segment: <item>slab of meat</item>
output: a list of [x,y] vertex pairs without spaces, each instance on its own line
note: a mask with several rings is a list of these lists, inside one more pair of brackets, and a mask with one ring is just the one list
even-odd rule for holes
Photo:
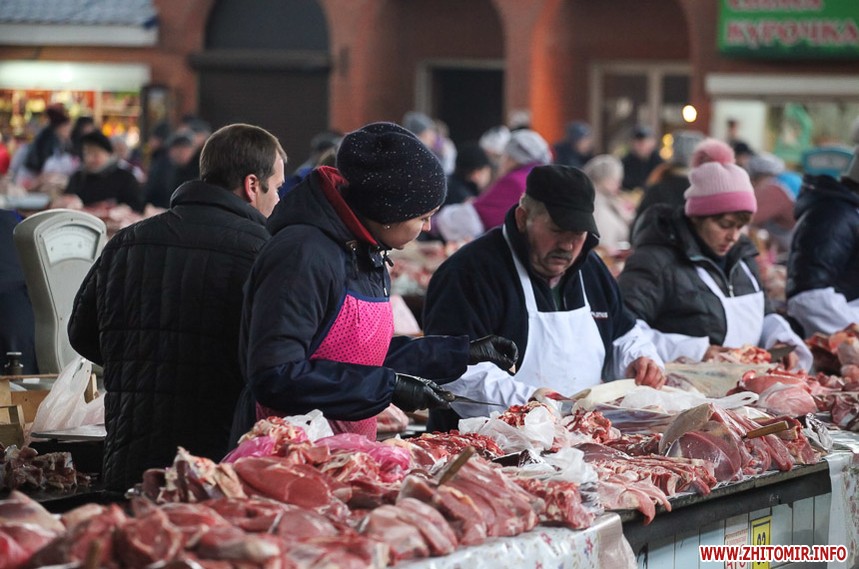
[[0,523],[0,569],[9,569],[17,567],[23,567],[32,555],[51,541],[57,536],[56,532],[50,531],[33,524],[9,523]]
[[589,438],[598,443],[603,443],[620,437],[620,431],[612,426],[611,421],[606,418],[603,414],[597,411],[590,411],[578,410],[568,417],[564,417],[562,422],[566,429],[571,432],[585,435]]
[[89,476],[79,472],[75,469],[70,452],[58,452],[39,455],[36,450],[29,447],[18,448],[15,444],[5,448],[0,443],[0,491],[7,488],[12,490],[19,489],[34,491],[40,490],[62,492],[72,490],[79,485],[88,486],[90,481]]
[[833,421],[839,428],[855,432],[859,431],[859,393],[853,392],[843,392],[826,397],[830,404],[831,415]]
[[318,538],[291,547],[281,558],[284,564],[280,566],[284,569],[381,569],[387,566],[391,558],[390,548],[387,544],[359,535],[354,535]]
[[768,363],[772,360],[769,352],[756,346],[750,345],[745,345],[739,348],[736,348],[721,352],[714,358],[714,361],[720,361],[732,363],[751,364],[759,364]]
[[377,416],[377,431],[383,433],[402,433],[409,427],[409,418],[407,414],[394,405],[390,405]]
[[339,484],[312,467],[304,464],[290,464],[279,457],[249,457],[240,459],[234,465],[235,471],[249,490],[253,493],[285,503],[292,504],[311,509],[327,507],[339,497],[347,502],[351,495],[351,491],[348,486]]
[[475,433],[462,433],[456,430],[445,433],[425,433],[418,437],[410,438],[410,442],[428,451],[435,461],[446,460],[452,456],[457,456],[468,447],[474,448],[478,455],[489,460],[504,455],[503,451],[494,440],[489,437]]
[[12,491],[7,499],[0,501],[0,523],[32,524],[53,532],[61,532],[65,529],[61,522],[53,516],[40,504],[19,491]]
[[445,518],[453,530],[458,541],[464,545],[477,545],[485,541],[487,534],[487,525],[483,512],[471,497],[459,490],[447,485],[439,486],[434,482],[421,475],[411,474],[404,479],[400,492],[400,499],[409,498],[415,498],[430,505],[439,511]]
[[56,565],[73,562],[81,563],[86,560],[91,548],[98,551],[97,561],[100,567],[114,567],[114,533],[127,522],[128,518],[118,506],[110,505],[100,514],[92,517],[78,524],[52,541],[36,553],[31,560],[31,566]]
[[170,522],[166,513],[158,508],[153,508],[141,517],[131,519],[116,529],[114,540],[115,556],[127,566],[132,567],[143,567],[159,561],[168,561],[174,558],[183,547],[185,542],[182,532]]
[[281,543],[273,536],[262,534],[248,534],[235,527],[229,526],[219,526],[211,528],[201,536],[196,552],[198,556],[204,559],[229,560],[258,564],[277,557],[283,553]]
[[595,518],[594,510],[586,508],[582,502],[582,497],[578,484],[557,480],[542,480],[531,478],[516,478],[515,482],[529,493],[542,499],[545,503],[545,508],[540,514],[540,522],[549,525],[560,525],[574,529],[581,529],[589,527],[593,522]]

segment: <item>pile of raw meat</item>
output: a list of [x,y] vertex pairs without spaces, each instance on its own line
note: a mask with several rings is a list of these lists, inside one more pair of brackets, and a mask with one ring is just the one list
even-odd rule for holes
[[79,472],[75,469],[70,452],[56,452],[39,455],[37,451],[29,447],[18,448],[15,444],[5,448],[0,443],[0,491],[9,490],[68,492],[80,487],[88,486],[90,482],[89,476]]

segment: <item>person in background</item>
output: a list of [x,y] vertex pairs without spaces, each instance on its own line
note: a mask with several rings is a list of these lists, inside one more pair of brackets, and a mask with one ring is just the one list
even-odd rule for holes
[[0,135],[0,179],[4,176],[9,172],[11,163],[11,155],[7,144],[5,138],[1,132]]
[[172,193],[180,182],[181,177],[178,172],[179,168],[186,165],[193,160],[196,150],[192,139],[186,133],[173,133],[166,141],[166,152],[155,157],[150,168],[144,188],[145,202],[160,208],[169,208]]
[[702,133],[695,131],[675,131],[672,136],[672,156],[670,160],[654,169],[647,183],[643,198],[638,206],[632,230],[633,239],[638,229],[639,221],[647,209],[653,205],[663,203],[675,206],[682,206],[684,202],[683,194],[689,186],[689,171],[695,149],[706,139]]
[[652,171],[663,162],[658,152],[657,141],[652,130],[648,126],[639,125],[634,128],[629,149],[622,159],[623,175],[622,188],[628,190],[643,189],[648,178]]
[[35,344],[35,318],[19,257],[13,239],[14,228],[22,219],[16,212],[0,209],[0,316],[0,371],[6,362],[6,353],[20,351],[24,374],[38,374]]
[[318,133],[312,137],[310,144],[310,155],[307,160],[300,165],[292,174],[288,176],[284,184],[278,191],[281,199],[293,188],[305,178],[313,169],[321,164],[322,159],[332,151],[336,152],[336,149],[342,138],[342,132],[327,130]]
[[38,133],[33,142],[29,145],[24,165],[34,176],[42,173],[46,161],[53,156],[67,151],[70,144],[71,120],[63,104],[54,104],[47,107],[45,113],[49,123]]
[[621,182],[624,176],[624,167],[619,159],[611,155],[603,154],[595,157],[586,163],[583,169],[584,173],[591,179],[595,187],[594,216],[600,237],[599,245],[604,248],[611,254],[629,247],[629,233],[635,207],[621,194]]
[[482,134],[479,140],[480,147],[485,151],[491,162],[493,173],[492,177],[493,181],[497,177],[504,149],[509,141],[511,133],[508,127],[504,125],[499,125],[489,129]]
[[97,129],[94,118],[90,116],[79,116],[75,121],[70,134],[71,148],[71,152],[77,159],[82,161],[83,157],[83,147],[81,139],[84,135]]
[[554,145],[554,163],[564,165],[580,168],[593,156],[593,142],[592,129],[588,123],[581,121],[574,121],[567,125],[565,138]]
[[830,334],[859,321],[859,145],[847,170],[839,180],[827,175],[805,176],[802,190],[796,204],[795,215],[797,220],[788,261],[788,277],[786,289],[788,314],[802,326],[806,338],[817,332]]
[[476,198],[482,191],[488,187],[492,174],[491,162],[484,150],[476,143],[464,143],[459,149],[456,160],[456,167],[454,173],[447,178],[447,194],[444,205],[461,203],[467,200]]
[[[459,249],[438,268],[429,282],[424,311],[424,330],[429,334],[466,334],[472,339],[494,334],[512,339],[521,350],[514,373],[483,364],[471,365],[461,377],[447,386],[450,391],[475,400],[510,405],[526,403],[541,387],[569,396],[605,380],[634,377],[637,383],[660,388],[665,379],[655,347],[641,337],[632,314],[625,309],[615,280],[595,251],[599,238],[593,214],[595,190],[589,178],[579,169],[558,165],[546,165],[533,168],[527,177],[527,192],[508,211],[503,224]],[[451,430],[461,417],[488,416],[496,407],[454,402],[452,411],[431,410],[428,430]]]
[[198,117],[191,115],[186,115],[176,132],[186,134],[192,140],[194,152],[190,158],[185,163],[179,162],[176,167],[174,183],[178,185],[188,181],[199,179],[200,175],[200,168],[199,163],[203,145],[212,132],[211,126],[204,120]]
[[706,150],[707,162],[692,161],[697,164],[690,173],[690,186],[685,193],[685,205],[680,207],[663,204],[648,209],[640,232],[634,237],[633,250],[618,280],[626,304],[639,320],[641,328],[648,331],[663,360],[670,361],[683,357],[696,362],[710,360],[723,350],[753,345],[768,349],[784,345],[794,346],[795,351],[785,363],[791,368],[798,362],[806,371],[812,363],[810,351],[784,318],[772,311],[762,285],[756,258],[758,251],[752,242],[741,232],[757,209],[755,194],[748,173],[734,163],[732,149],[721,141],[710,139],[695,151]]
[[765,230],[771,243],[775,246],[776,252],[780,254],[787,253],[790,249],[792,234],[796,221],[794,217],[795,198],[791,191],[782,181],[780,177],[785,171],[784,161],[774,155],[767,153],[760,153],[750,160],[747,168],[754,188],[758,208],[752,218],[750,226],[756,228]]
[[475,200],[448,206],[442,209],[436,219],[438,232],[447,241],[461,241],[473,239],[485,231],[502,223],[507,210],[516,203],[525,191],[527,174],[536,166],[547,164],[552,157],[548,144],[539,134],[531,130],[517,130],[512,133],[502,155],[499,172],[500,177]]
[[114,201],[119,204],[126,204],[136,211],[142,213],[145,203],[142,191],[138,182],[131,172],[119,167],[111,141],[100,130],[95,130],[81,137],[83,152],[83,164],[79,170],[72,175],[65,190],[65,194],[77,195],[85,207],[104,201]]
[[335,432],[357,433],[376,440],[376,415],[392,403],[405,411],[449,405],[436,381],[444,382],[458,377],[470,362],[491,361],[508,368],[516,357],[516,347],[508,340],[491,336],[471,343],[465,336],[452,337],[392,338],[393,325],[390,301],[390,277],[386,266],[387,250],[400,249],[430,228],[430,219],[445,199],[445,177],[438,159],[415,135],[394,123],[369,123],[345,136],[337,152],[336,168],[318,167],[284,198],[268,222],[272,238],[257,258],[247,282],[241,332],[240,352],[248,388],[257,406],[256,417],[302,414],[320,408]]
[[277,139],[262,128],[235,123],[217,130],[205,143],[201,157],[201,179],[182,184],[173,195],[170,210],[120,230],[105,247],[81,285],[74,302],[69,323],[69,339],[76,352],[104,367],[106,431],[103,478],[107,492],[123,492],[139,481],[145,470],[170,466],[180,445],[195,455],[219,461],[228,449],[234,408],[243,384],[237,349],[244,284],[255,257],[269,236],[264,223],[278,201],[277,188],[283,183],[286,155]]
[[131,153],[125,135],[113,135],[110,140],[114,150],[114,154],[116,158],[118,167],[132,173],[137,181],[141,184],[145,183],[146,179],[146,175],[140,167],[130,162]]

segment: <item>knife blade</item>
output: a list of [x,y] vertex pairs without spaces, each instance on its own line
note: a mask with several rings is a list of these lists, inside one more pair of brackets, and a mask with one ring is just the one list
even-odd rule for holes
[[444,391],[441,395],[447,402],[457,402],[500,407],[507,409],[508,405],[501,403],[487,402],[473,399],[463,396],[457,395],[449,391]]
[[770,348],[768,351],[771,357],[771,362],[777,362],[786,356],[795,351],[796,346],[790,345],[781,346]]

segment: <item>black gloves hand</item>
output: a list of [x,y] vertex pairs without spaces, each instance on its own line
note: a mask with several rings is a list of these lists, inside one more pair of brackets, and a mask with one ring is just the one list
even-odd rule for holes
[[397,373],[392,399],[392,403],[401,409],[410,412],[419,409],[436,409],[441,408],[448,409],[451,394],[443,389],[433,381],[405,374]]
[[514,342],[506,338],[494,335],[490,335],[480,339],[470,342],[469,353],[469,365],[475,364],[486,361],[492,362],[505,371],[510,369],[518,361],[518,348]]

